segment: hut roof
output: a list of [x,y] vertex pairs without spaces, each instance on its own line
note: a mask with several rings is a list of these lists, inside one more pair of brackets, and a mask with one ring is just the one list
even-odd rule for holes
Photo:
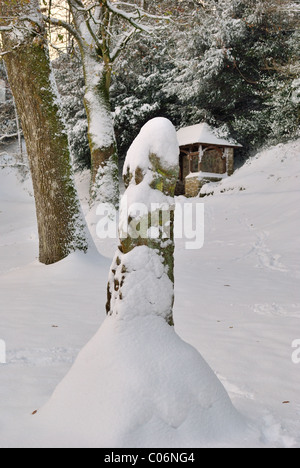
[[221,138],[216,135],[215,130],[206,123],[201,123],[196,125],[188,127],[181,128],[177,133],[178,138],[179,146],[185,146],[191,144],[195,144],[199,143],[219,146],[234,147],[243,147],[233,140],[228,139],[228,140]]

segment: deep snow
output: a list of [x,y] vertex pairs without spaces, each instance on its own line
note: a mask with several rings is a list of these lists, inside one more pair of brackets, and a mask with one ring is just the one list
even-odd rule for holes
[[[117,249],[109,278],[109,315],[96,335],[81,352],[71,370],[55,391],[49,402],[38,411],[33,421],[30,444],[35,446],[116,447],[142,447],[146,446],[163,447],[226,445],[238,444],[248,436],[247,424],[234,408],[224,388],[197,351],[182,341],[171,326],[166,325],[172,315],[174,286],[169,270],[172,266],[163,259],[162,244],[166,245],[166,240],[158,240],[153,247],[153,240],[142,245],[132,238],[129,247],[122,237],[121,248]],[[165,205],[166,195],[161,191],[150,187],[159,174],[151,161],[151,154],[159,157],[167,178],[170,165],[170,178],[177,169],[179,153],[176,131],[171,122],[165,119],[154,119],[146,124],[130,149],[124,164],[124,173],[130,167],[131,180],[123,196],[137,205],[145,195],[148,203],[155,198]],[[124,232],[124,220],[129,216],[141,223],[140,212],[135,217],[130,209],[128,214],[120,216],[120,232]],[[173,198],[169,197],[168,210],[174,204]],[[143,167],[143,180],[137,174]],[[150,211],[145,214],[147,223],[149,218]]]
[[[300,316],[299,265],[300,141],[269,149],[249,162],[230,178],[204,189],[208,193],[214,191],[214,195],[204,198],[206,214],[206,239],[202,251],[184,250],[184,241],[177,241],[176,260],[175,320],[177,333],[200,352],[222,382],[239,412],[261,431],[261,437],[231,441],[234,446],[300,447],[300,399],[299,394],[300,366],[292,362],[292,342],[300,337],[299,320]],[[43,407],[72,364],[79,351],[97,331],[105,318],[106,283],[115,244],[111,241],[96,241],[102,256],[73,255],[59,264],[47,268],[37,262],[37,237],[33,198],[23,189],[31,184],[21,184],[14,168],[0,171],[0,338],[7,342],[7,365],[0,365],[0,447],[21,446],[32,443],[35,433],[28,428],[36,426],[32,412]],[[129,428],[127,440],[120,441],[126,445],[156,445],[157,421],[137,434]],[[194,439],[180,438],[180,429],[170,445],[193,445]],[[85,175],[78,177],[81,199],[88,188]],[[150,323],[146,325],[154,342],[160,338],[155,325]],[[111,356],[107,356],[107,372],[114,372]],[[87,346],[100,350],[102,345],[95,339]],[[89,213],[89,222],[95,231],[96,217]],[[203,434],[203,445],[214,445],[213,436],[209,441]],[[134,355],[139,345],[137,339],[130,350]],[[107,321],[107,340],[112,338]],[[69,437],[70,446],[79,442]],[[116,352],[122,348],[122,341],[116,345]],[[94,445],[90,439],[85,445]],[[222,444],[216,436],[215,443]],[[224,445],[231,443],[224,439]],[[126,379],[126,371],[121,378]]]

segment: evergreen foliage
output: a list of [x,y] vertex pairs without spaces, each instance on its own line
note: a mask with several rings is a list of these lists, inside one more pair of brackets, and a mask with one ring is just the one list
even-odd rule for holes
[[[244,146],[239,155],[247,157],[262,146],[286,141],[299,136],[300,102],[300,32],[299,24],[300,2],[293,0],[166,0],[149,2],[145,0],[138,2],[132,0],[128,3],[138,4],[154,15],[172,15],[172,20],[163,21],[150,35],[143,31],[137,33],[122,51],[114,65],[110,97],[114,116],[116,137],[120,156],[124,157],[133,140],[147,121],[158,116],[169,118],[177,128],[205,121],[219,128],[223,135],[230,134]],[[61,54],[54,65],[67,123],[75,168],[90,167],[91,159],[87,135],[87,116],[83,105],[84,87],[83,71],[78,52]],[[112,41],[118,43],[118,31],[123,34],[128,25],[119,18]]]
[[53,63],[56,81],[60,94],[69,136],[70,147],[75,169],[80,169],[89,168],[91,164],[91,158],[89,144],[87,134],[87,130],[88,126],[86,112],[83,104],[84,88],[84,80],[81,62],[77,52],[74,49],[73,53],[67,54],[61,54]]
[[148,118],[160,115],[168,117],[179,127],[205,121],[222,129],[224,133],[229,133],[244,145],[243,154],[247,155],[261,146],[287,140],[299,135],[299,18],[295,2],[272,0],[212,0],[203,4],[190,3],[190,8],[166,29],[162,29],[160,34],[145,37],[140,35],[127,51],[119,65],[112,95],[116,113],[117,134],[122,155],[130,140]]
[[[13,102],[13,98],[10,89],[8,85],[6,73],[4,64],[0,59],[0,80],[4,81],[6,85],[6,102],[0,104],[0,137],[4,138],[5,135],[15,135],[17,132],[17,128],[15,110]],[[3,141],[5,142],[5,138]]]

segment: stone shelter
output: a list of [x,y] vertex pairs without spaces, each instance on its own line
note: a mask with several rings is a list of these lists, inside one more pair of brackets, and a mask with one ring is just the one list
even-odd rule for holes
[[224,178],[232,175],[234,171],[234,150],[243,147],[235,142],[217,136],[215,130],[205,123],[200,124],[180,129],[177,133],[178,140],[180,148],[180,156],[179,160],[180,170],[180,175],[176,190],[177,195],[185,195],[188,197],[194,197],[198,195],[203,185],[209,182],[217,182]]

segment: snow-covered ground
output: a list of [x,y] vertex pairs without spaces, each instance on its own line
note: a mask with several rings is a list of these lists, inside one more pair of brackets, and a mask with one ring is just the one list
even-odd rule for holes
[[[221,380],[237,410],[262,432],[254,445],[270,447],[300,447],[300,364],[292,363],[292,342],[300,337],[299,241],[300,227],[299,209],[300,203],[300,141],[269,149],[251,160],[231,177],[217,184],[205,187],[205,191],[215,195],[191,202],[205,204],[205,245],[200,251],[186,250],[184,241],[177,240],[175,270],[176,284],[175,320],[177,334],[196,348]],[[32,190],[28,181],[23,183],[15,168],[0,169],[0,340],[5,340],[7,348],[7,365],[0,364],[0,447],[24,446],[30,438],[28,421],[34,421],[33,412],[44,406],[59,383],[67,373],[81,348],[95,335],[105,318],[106,287],[109,270],[116,242],[95,240],[101,255],[73,255],[57,265],[45,267],[37,262],[38,243]],[[88,177],[83,173],[77,180],[84,211],[88,212],[85,194],[88,188]],[[144,438],[137,440],[137,444],[155,444],[153,433],[145,431]],[[97,219],[94,213],[88,213],[89,226],[94,233]],[[189,446],[189,440],[182,440],[182,446]],[[149,322],[150,335],[156,330]],[[179,203],[186,203],[185,198],[178,198]],[[239,445],[251,443],[241,439]],[[133,444],[134,438],[129,437],[128,444]]]

